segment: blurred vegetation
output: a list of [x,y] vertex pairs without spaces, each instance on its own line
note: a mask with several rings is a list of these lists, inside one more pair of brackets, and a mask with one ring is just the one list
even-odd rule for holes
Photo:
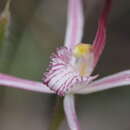
[[[49,27],[48,22],[47,24],[42,20],[41,16],[37,16],[37,8],[42,1],[40,0],[37,1],[33,0],[24,1],[18,0],[11,0],[10,3],[9,8],[6,7],[7,3],[5,5],[2,11],[3,11],[1,17],[2,15],[5,17],[2,17],[0,27],[0,71],[6,73],[12,74],[16,76],[22,77],[34,80],[41,80],[43,72],[46,70],[49,60],[49,56],[56,46],[57,40],[57,36],[55,35],[51,35],[55,32]],[[6,88],[0,88],[0,99],[1,103],[0,110],[4,112],[6,101],[9,105],[10,100],[7,96],[17,93],[15,92],[17,91]],[[53,104],[52,108],[53,107],[57,106],[57,103],[53,103],[55,102],[57,98],[43,95],[38,95],[43,98],[43,102],[46,99],[50,105]],[[60,122],[60,118],[57,121],[57,116],[54,115],[52,121],[52,123],[51,130],[53,125],[55,127],[56,128],[52,130],[58,129],[56,127],[60,127],[59,126],[58,122]],[[21,98],[23,101],[28,97],[25,93],[24,98],[21,94]],[[63,110],[63,109],[60,104],[57,110]],[[56,118],[57,125],[54,125],[55,120]],[[51,111],[51,108],[48,110],[47,111]],[[8,12],[8,15],[5,14]],[[21,92],[19,91],[19,93],[23,93]],[[30,101],[34,99],[32,97],[32,99]],[[42,25],[45,24],[45,26]],[[33,105],[35,105],[34,102]],[[53,113],[53,108],[52,111]],[[5,116],[4,114],[3,117]]]

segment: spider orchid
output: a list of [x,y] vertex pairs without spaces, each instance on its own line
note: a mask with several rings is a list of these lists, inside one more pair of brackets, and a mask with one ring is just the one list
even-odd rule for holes
[[96,36],[92,44],[81,43],[82,36],[83,32],[84,18],[83,13],[82,0],[68,0],[68,15],[67,28],[64,47],[57,49],[56,53],[52,54],[51,59],[50,66],[49,64],[48,72],[44,74],[43,82],[32,81],[11,76],[4,74],[0,74],[0,85],[5,86],[37,92],[44,93],[53,94],[57,94],[64,97],[64,108],[66,116],[69,126],[70,130],[80,130],[80,126],[76,115],[75,106],[74,94],[87,94],[105,90],[112,88],[126,85],[130,85],[130,70],[123,71],[103,78],[101,79],[95,80],[99,75],[91,76],[91,75],[100,57],[105,45],[106,39],[106,23],[107,19],[110,9],[111,4],[111,0],[105,0],[105,6],[99,19],[98,23],[98,27],[97,31]]

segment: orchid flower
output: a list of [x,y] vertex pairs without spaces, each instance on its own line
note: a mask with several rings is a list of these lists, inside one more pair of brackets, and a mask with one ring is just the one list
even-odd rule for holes
[[15,88],[21,89],[29,91],[52,94],[56,94],[60,96],[64,96],[64,108],[66,116],[70,130],[80,130],[79,122],[76,114],[75,105],[74,94],[88,94],[109,89],[111,88],[118,87],[126,85],[130,85],[130,70],[123,71],[103,78],[95,80],[99,75],[91,76],[98,61],[103,51],[106,41],[106,25],[107,19],[110,9],[111,4],[111,0],[106,0],[104,8],[98,22],[98,27],[97,31],[96,36],[92,44],[81,43],[83,32],[84,18],[83,13],[82,0],[68,0],[68,17],[66,35],[65,40],[64,47],[58,48],[56,52],[52,54],[50,64],[47,73],[44,73],[43,81],[41,82],[32,81],[11,76],[4,74],[0,73],[0,85]]

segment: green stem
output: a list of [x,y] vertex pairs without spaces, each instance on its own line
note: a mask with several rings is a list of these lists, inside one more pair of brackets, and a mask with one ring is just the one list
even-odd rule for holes
[[11,25],[10,24],[10,29],[9,33],[10,32],[8,37],[6,38],[5,39],[3,42],[0,54],[0,63],[1,61],[0,67],[0,71],[8,73],[6,72],[9,72],[12,64],[14,62],[16,53],[19,46],[20,38],[21,40],[21,34],[22,36],[21,32],[16,31],[16,28]]
[[[12,65],[15,59],[15,57],[17,52],[18,46],[19,48],[19,43],[21,39],[22,35],[21,31],[19,31],[19,27],[14,23],[13,19],[10,20],[8,16],[9,16],[8,12],[6,16],[6,14],[2,17],[4,19],[1,19],[0,28],[1,29],[0,32],[0,72],[7,73],[9,73]],[[2,108],[4,99],[5,92],[5,88],[2,88],[1,86],[0,91],[0,103],[1,107],[0,108]],[[6,9],[5,12],[6,13]]]
[[52,122],[51,122],[49,130],[58,130],[61,124],[64,119],[64,115],[63,104],[63,98],[61,97],[56,97],[56,100],[54,112]]

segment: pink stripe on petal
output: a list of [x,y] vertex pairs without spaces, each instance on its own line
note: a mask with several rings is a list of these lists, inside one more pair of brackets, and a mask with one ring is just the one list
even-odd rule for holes
[[75,108],[74,96],[72,95],[66,95],[64,99],[64,104],[65,116],[66,114],[67,121],[69,125],[70,130],[80,130],[79,121],[78,121],[76,113]]
[[73,48],[76,44],[80,43],[82,38],[83,32],[84,18],[83,13],[82,0],[68,0],[68,13],[67,17],[68,15],[67,22],[67,28],[66,32],[65,43],[64,43],[67,48]]
[[41,82],[32,81],[30,80],[26,80],[21,78],[17,78],[13,76],[11,76],[4,74],[0,74],[0,86],[5,86],[13,88],[22,89],[24,90],[37,92],[44,93],[55,93],[52,91],[45,85]]
[[82,89],[81,89],[74,93],[83,94],[87,94],[96,92],[105,90],[109,89],[123,86],[130,85],[130,70],[125,71],[121,72],[108,76],[98,80],[94,81],[86,86],[82,86]]
[[109,14],[112,0],[106,0],[105,6],[101,15],[99,19],[97,32],[95,38],[93,42],[93,49],[95,57],[95,62],[94,64],[96,65],[103,51],[106,41],[106,23],[108,15]]

